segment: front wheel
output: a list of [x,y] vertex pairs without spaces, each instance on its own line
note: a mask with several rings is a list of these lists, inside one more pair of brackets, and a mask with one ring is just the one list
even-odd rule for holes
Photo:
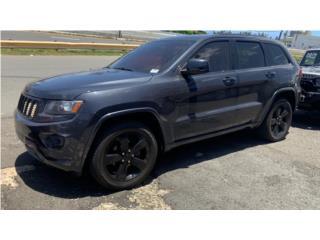
[[150,130],[145,125],[138,123],[127,123],[113,126],[108,131],[104,132],[98,141],[91,163],[91,172],[94,178],[104,187],[117,190],[132,188],[141,183],[149,175],[155,164],[158,152],[158,145],[156,139]]
[[268,140],[274,142],[283,140],[287,136],[289,129],[291,125],[293,112],[292,109],[291,104],[285,99],[280,99],[273,104],[266,118],[260,127],[259,131],[262,136],[263,137]]

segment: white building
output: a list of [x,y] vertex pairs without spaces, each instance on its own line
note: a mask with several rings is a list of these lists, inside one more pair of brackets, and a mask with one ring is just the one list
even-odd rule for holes
[[296,34],[293,38],[291,43],[291,47],[293,48],[302,49],[319,48],[320,48],[320,37],[308,35],[298,34]]

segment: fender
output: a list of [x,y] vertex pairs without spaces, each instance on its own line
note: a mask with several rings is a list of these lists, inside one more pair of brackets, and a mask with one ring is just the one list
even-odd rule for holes
[[[295,106],[297,106],[298,102],[298,94],[296,90],[292,87],[284,87],[286,88],[277,89],[279,90],[275,91],[271,98],[267,101],[257,121],[256,127],[260,126],[264,120],[266,116],[270,110],[273,103],[276,97],[280,94],[284,92],[289,92],[289,91],[293,93],[295,97]],[[293,110],[294,112],[294,109]]]
[[94,126],[89,138],[82,156],[80,165],[82,170],[88,154],[95,138],[100,128],[105,121],[114,117],[122,116],[125,115],[133,113],[149,113],[153,114],[156,118],[160,126],[163,136],[165,147],[173,138],[172,131],[170,131],[170,129],[166,124],[167,120],[162,117],[155,109],[148,107],[142,107],[140,108],[135,108],[127,109],[111,112],[106,114],[101,117],[100,118]]

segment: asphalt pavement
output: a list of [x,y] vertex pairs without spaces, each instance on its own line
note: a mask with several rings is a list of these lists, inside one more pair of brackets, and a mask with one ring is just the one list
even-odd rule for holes
[[30,82],[65,73],[90,70],[107,66],[112,61],[118,57],[110,56],[103,57],[97,56],[92,57],[90,56],[65,56],[61,57],[43,56],[1,56],[2,69],[1,73],[2,81],[2,89],[1,93],[2,97],[1,106],[1,116],[4,117],[12,116],[21,92],[26,84]]
[[111,192],[103,189],[88,176],[79,178],[69,174],[44,165],[38,162],[27,153],[22,143],[15,136],[13,119],[12,114],[17,103],[20,93],[27,82],[33,81],[58,74],[97,68],[107,65],[115,57],[85,57],[75,56],[71,57],[19,56],[2,56],[1,95],[1,209],[8,209],[320,209],[320,113],[298,111],[294,116],[293,125],[286,140],[278,143],[268,143],[258,138],[253,131],[247,130],[180,147],[169,152],[162,156],[153,172],[144,184],[135,189],[129,191]]

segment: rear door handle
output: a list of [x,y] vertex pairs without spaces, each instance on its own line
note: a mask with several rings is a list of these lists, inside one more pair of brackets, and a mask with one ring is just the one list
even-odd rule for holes
[[268,72],[264,75],[268,78],[271,79],[275,77],[276,75],[276,73],[271,71],[269,72]]
[[236,82],[236,78],[234,77],[225,77],[223,80],[224,85],[227,86],[231,86],[235,84]]

